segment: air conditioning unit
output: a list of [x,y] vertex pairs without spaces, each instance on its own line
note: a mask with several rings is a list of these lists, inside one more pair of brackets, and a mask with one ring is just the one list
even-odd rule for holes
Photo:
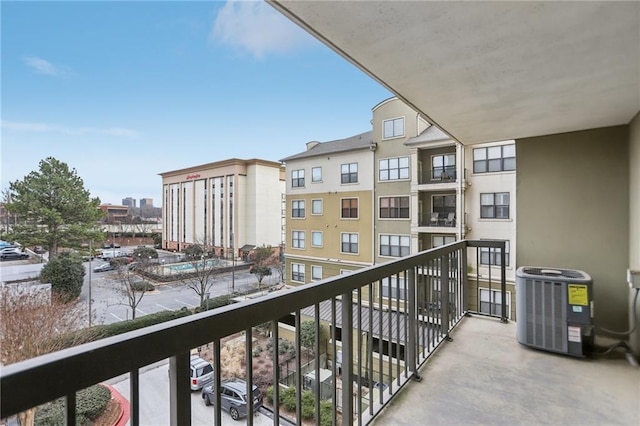
[[524,266],[516,270],[516,294],[517,338],[519,343],[538,349],[581,357],[587,354],[594,343],[593,310],[593,293],[591,276],[582,271],[566,269]]

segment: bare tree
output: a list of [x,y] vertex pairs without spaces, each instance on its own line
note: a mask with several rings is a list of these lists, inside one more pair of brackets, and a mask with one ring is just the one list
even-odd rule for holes
[[270,245],[263,245],[256,248],[254,255],[254,260],[255,264],[250,268],[250,273],[255,274],[258,281],[258,287],[260,287],[264,277],[272,275],[271,264],[273,263],[274,253],[273,247]]
[[[47,291],[41,290],[42,286],[32,287],[11,285],[0,288],[0,352],[2,364],[9,364],[21,361],[83,343],[97,338],[96,331],[82,328],[87,321],[87,314],[85,306],[78,301],[64,302],[56,296]],[[34,425],[36,407],[18,414],[21,425]]]
[[209,292],[215,281],[214,277],[219,271],[216,259],[209,258],[209,252],[204,244],[194,244],[185,250],[186,257],[192,268],[184,277],[183,280],[187,287],[193,290],[200,298],[200,306],[202,306]]
[[116,271],[117,290],[123,297],[126,303],[121,303],[131,308],[132,315],[132,319],[136,319],[136,309],[147,291],[154,288],[152,284],[144,278],[144,272],[151,267],[151,263],[149,259],[145,258],[141,258],[135,263],[135,268],[131,268],[128,264],[119,264]]

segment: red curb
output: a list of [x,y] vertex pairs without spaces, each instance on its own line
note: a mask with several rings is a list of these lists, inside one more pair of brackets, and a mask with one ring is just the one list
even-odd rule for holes
[[130,418],[130,404],[128,400],[122,395],[112,386],[107,384],[102,384],[110,390],[112,398],[116,400],[119,404],[121,409],[120,417],[118,419],[114,424],[114,426],[125,426]]

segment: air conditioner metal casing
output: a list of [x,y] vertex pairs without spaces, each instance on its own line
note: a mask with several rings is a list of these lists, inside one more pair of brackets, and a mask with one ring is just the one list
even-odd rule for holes
[[582,271],[568,269],[524,266],[516,270],[516,292],[517,338],[519,343],[538,349],[575,356],[584,357],[594,342],[593,319],[593,284],[590,276]]

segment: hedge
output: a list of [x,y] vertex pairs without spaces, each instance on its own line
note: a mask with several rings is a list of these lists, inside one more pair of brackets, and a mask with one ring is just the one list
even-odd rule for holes
[[[76,424],[81,425],[85,425],[89,424],[104,412],[111,397],[111,393],[109,389],[102,385],[98,384],[82,390],[78,391],[76,397]],[[65,398],[60,398],[56,400],[42,405],[37,408],[35,416],[35,425],[40,426],[57,425],[61,425],[65,424]]]
[[228,305],[234,303],[232,299],[238,295],[237,293],[231,295],[227,294],[223,295],[213,298],[207,300],[205,299],[199,307],[195,308],[194,313],[198,313]]
[[[295,411],[297,404],[296,391],[295,387],[291,386],[280,390],[279,395],[280,404],[288,411]],[[302,395],[302,403],[301,410],[303,419],[310,419],[314,418],[315,410],[315,397],[310,390],[303,390]],[[333,406],[330,400],[322,400],[320,403],[320,426],[331,426],[333,417]],[[273,404],[273,386],[269,386],[265,392],[265,396],[268,403]]]
[[98,332],[102,338],[110,337],[134,330],[165,322],[190,315],[192,313],[185,307],[175,311],[163,311],[146,315],[135,319],[108,324],[99,325],[94,327]]

